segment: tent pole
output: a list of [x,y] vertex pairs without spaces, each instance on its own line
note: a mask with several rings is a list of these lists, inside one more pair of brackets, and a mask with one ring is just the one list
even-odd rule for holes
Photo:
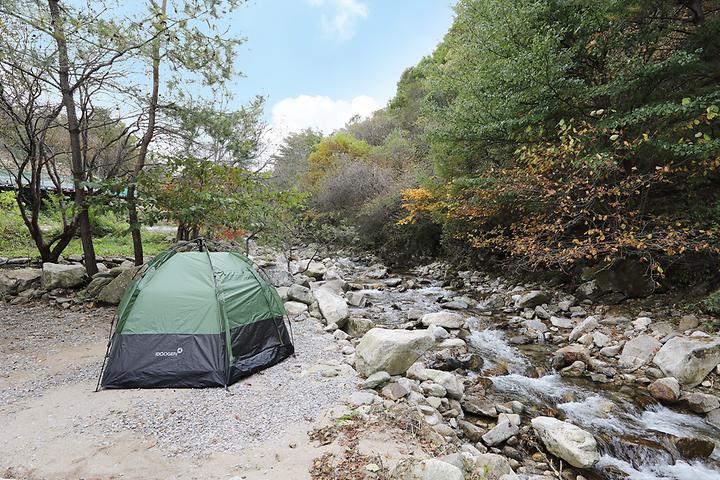
[[107,344],[106,353],[104,357],[100,372],[95,390],[96,394],[99,390],[100,385],[105,366],[107,361],[112,340],[113,327],[116,319],[117,318],[117,314],[113,316],[110,327],[110,331],[108,340]]

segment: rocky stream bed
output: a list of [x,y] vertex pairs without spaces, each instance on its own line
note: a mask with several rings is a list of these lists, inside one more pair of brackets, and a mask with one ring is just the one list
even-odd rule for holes
[[[332,259],[309,269],[316,277],[342,277],[344,295],[351,304],[347,330],[354,333],[357,323],[368,329],[365,319],[381,327],[430,334],[436,343],[430,348],[419,347],[418,361],[384,375],[382,367],[398,368],[386,352],[379,355],[367,339],[359,340],[349,362],[370,379],[365,383],[374,403],[406,402],[414,406],[445,440],[460,442],[460,450],[477,472],[478,465],[493,464],[497,473],[511,469],[521,475],[649,480],[656,479],[720,479],[720,416],[716,387],[720,340],[706,332],[712,321],[685,314],[665,305],[662,297],[610,307],[534,285],[512,284],[476,271],[451,274],[445,265],[435,264],[396,276],[387,274],[381,264],[369,267]],[[374,342],[386,351],[406,341],[376,330]],[[285,294],[297,301],[296,285]],[[485,452],[502,455],[502,459],[485,456]]]

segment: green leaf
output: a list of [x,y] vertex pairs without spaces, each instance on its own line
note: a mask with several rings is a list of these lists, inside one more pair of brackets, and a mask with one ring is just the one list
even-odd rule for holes
[[691,104],[692,102],[691,98],[687,97],[686,97],[682,99],[682,106],[687,106]]

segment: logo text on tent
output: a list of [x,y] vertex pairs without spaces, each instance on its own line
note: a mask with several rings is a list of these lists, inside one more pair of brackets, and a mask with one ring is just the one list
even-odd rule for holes
[[182,347],[178,347],[175,351],[159,351],[155,352],[155,356],[158,357],[174,357],[179,355],[183,353],[183,351]]

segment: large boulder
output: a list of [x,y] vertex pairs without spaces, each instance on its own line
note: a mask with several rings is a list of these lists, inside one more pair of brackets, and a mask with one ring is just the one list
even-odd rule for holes
[[321,313],[327,324],[335,323],[341,328],[345,323],[349,315],[349,308],[344,298],[342,297],[331,288],[326,286],[321,286],[313,290],[314,295]]
[[96,298],[96,301],[101,304],[110,305],[115,305],[119,304],[126,290],[131,284],[135,277],[142,267],[140,266],[127,268],[104,287],[100,291]]
[[581,468],[589,468],[599,461],[599,455],[596,441],[590,433],[574,425],[551,417],[542,416],[532,419],[531,424],[538,437],[552,454],[564,460],[574,467]]
[[51,263],[44,263],[42,268],[41,283],[42,288],[46,290],[51,290],[57,288],[66,288],[66,289],[78,287],[84,285],[87,279],[86,271],[83,265],[77,264],[72,264],[68,265]]
[[649,335],[640,335],[625,343],[619,359],[619,366],[624,369],[632,371],[649,363],[660,349],[662,345],[656,338]]
[[692,387],[701,383],[710,371],[720,363],[720,339],[716,337],[674,337],[666,342],[654,357],[653,363],[663,371],[666,375],[674,377],[684,386]]
[[315,299],[310,289],[301,285],[294,284],[289,287],[287,293],[288,299],[303,303],[307,305],[311,305],[315,300]]
[[355,367],[360,375],[367,376],[379,371],[385,371],[392,375],[404,374],[407,370],[419,357],[434,345],[434,337],[426,330],[411,331],[407,330],[393,330],[381,328],[373,328],[364,335],[356,347],[355,358]]
[[99,276],[92,279],[85,289],[87,297],[92,298],[96,297],[102,289],[112,281],[112,278]]
[[523,295],[516,301],[515,306],[518,308],[533,308],[539,305],[546,304],[551,301],[551,296],[546,292],[538,290],[533,290]]
[[463,325],[464,321],[461,315],[453,312],[442,311],[438,312],[430,313],[424,315],[421,320],[422,324],[428,327],[432,325],[442,327],[448,329],[460,329]]
[[18,293],[38,285],[42,274],[42,270],[35,268],[21,268],[23,269],[10,270],[6,270],[0,273],[0,296],[14,295]]
[[586,269],[581,276],[590,283],[581,286],[576,293],[580,298],[589,298],[595,301],[603,298],[620,300],[624,297],[638,298],[645,297],[654,291],[655,284],[651,277],[647,275],[648,269],[646,264],[636,260],[627,258],[615,260],[612,264],[602,264]]
[[401,462],[396,466],[388,477],[393,480],[464,480],[464,474],[462,470],[450,463],[437,459],[429,459],[423,460],[409,459]]

